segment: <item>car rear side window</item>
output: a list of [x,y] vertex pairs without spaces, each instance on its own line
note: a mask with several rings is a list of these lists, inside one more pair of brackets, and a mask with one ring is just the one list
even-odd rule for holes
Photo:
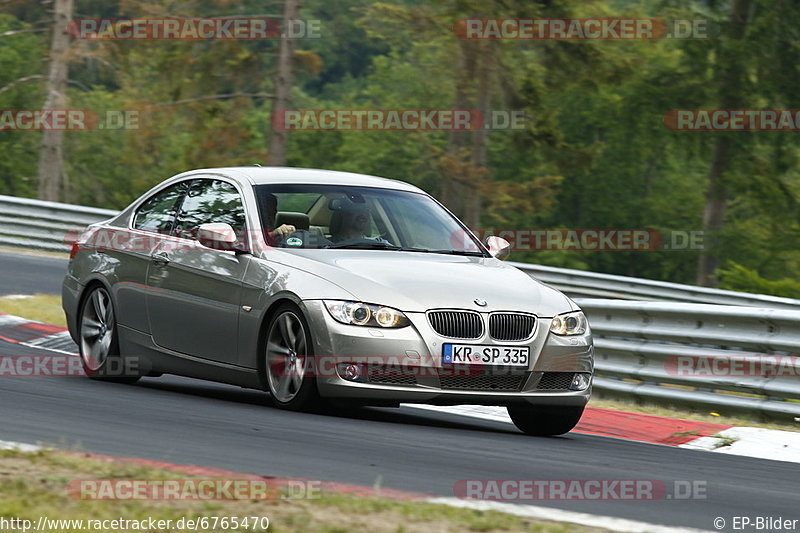
[[168,233],[172,230],[176,214],[182,198],[187,189],[187,182],[182,182],[166,188],[158,192],[142,203],[135,216],[133,226],[136,229],[151,231],[155,231],[161,233]]
[[202,224],[211,223],[227,223],[240,235],[244,235],[246,228],[246,217],[241,197],[237,189],[229,183],[219,180],[202,179],[193,181],[185,197],[177,217],[176,228],[176,234],[181,237],[194,239],[198,229]]

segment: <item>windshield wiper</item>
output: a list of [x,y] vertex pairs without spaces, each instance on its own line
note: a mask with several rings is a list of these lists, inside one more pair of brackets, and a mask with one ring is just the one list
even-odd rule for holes
[[383,242],[366,242],[344,243],[326,245],[324,248],[329,249],[374,249],[397,250],[402,250],[399,246]]
[[461,255],[468,256],[483,257],[484,255],[482,252],[478,251],[454,250],[450,249],[429,249],[406,247],[398,248],[399,251],[406,251],[428,253],[432,253],[454,255]]
[[484,253],[480,251],[456,250],[429,250],[430,253],[436,253],[454,255],[472,256],[479,257],[483,257]]
[[484,257],[483,253],[479,251],[453,250],[451,249],[430,249],[410,247],[401,247],[388,243],[376,241],[374,242],[365,242],[356,242],[332,244],[323,247],[327,249],[364,249],[387,250],[407,252],[434,253],[439,254],[458,255],[480,257]]

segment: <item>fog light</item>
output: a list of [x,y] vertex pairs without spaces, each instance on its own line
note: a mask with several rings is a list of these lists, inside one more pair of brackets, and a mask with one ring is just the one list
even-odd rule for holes
[[340,363],[337,369],[340,376],[345,379],[350,381],[354,381],[358,380],[361,376],[361,370],[358,364],[351,363]]
[[576,373],[570,385],[569,389],[575,391],[581,391],[586,390],[590,386],[591,380],[591,374],[585,373]]

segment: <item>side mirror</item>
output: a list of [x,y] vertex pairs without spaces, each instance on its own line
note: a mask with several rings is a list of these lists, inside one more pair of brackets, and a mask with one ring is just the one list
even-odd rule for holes
[[486,238],[485,245],[492,256],[500,260],[506,259],[510,254],[511,244],[506,239],[496,236],[490,236]]
[[233,251],[237,250],[238,239],[235,231],[228,223],[207,223],[200,226],[197,233],[197,241],[202,245],[211,249]]

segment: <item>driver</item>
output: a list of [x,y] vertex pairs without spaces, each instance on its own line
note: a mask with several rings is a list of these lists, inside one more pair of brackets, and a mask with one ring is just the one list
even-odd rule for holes
[[[274,224],[278,209],[277,208],[278,201],[276,196],[272,194],[268,194],[263,197],[263,206],[265,210],[265,228],[271,228]],[[265,235],[267,243],[271,245],[275,244],[277,240],[282,240],[296,231],[296,226],[288,224],[283,224],[278,227],[271,230],[267,230]]]

